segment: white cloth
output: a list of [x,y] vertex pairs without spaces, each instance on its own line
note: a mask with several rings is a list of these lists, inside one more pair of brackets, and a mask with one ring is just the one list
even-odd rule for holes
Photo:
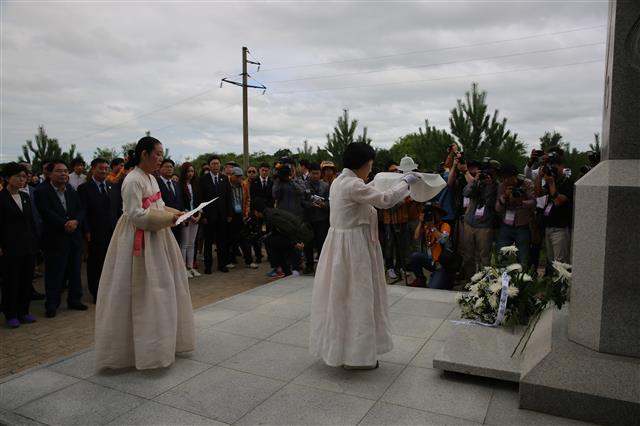
[[[409,172],[410,176],[414,176],[418,179],[411,183],[410,192],[409,194],[412,199],[419,202],[425,202],[435,197],[446,187],[446,183],[440,175],[436,174],[416,172]],[[380,191],[385,191],[394,186],[401,180],[406,179],[409,174],[403,173],[382,172],[376,174],[374,179],[371,184]]]
[[383,209],[392,207],[409,194],[408,184],[401,181],[385,192],[381,192],[355,175],[351,170],[346,169],[332,183],[329,196],[331,206],[329,231],[321,252],[314,281],[311,311],[310,353],[321,357],[328,366],[350,365],[376,365],[377,355],[388,352],[393,348],[388,315],[387,295],[383,257],[377,237],[377,213],[374,206]]
[[[174,210],[167,208],[161,198],[154,202],[146,210],[142,206],[142,199],[160,192],[157,180],[136,168],[126,176],[122,186],[123,214],[117,224],[106,255],[97,298],[95,331],[96,361],[97,368],[120,368],[134,366],[138,369],[146,369],[170,366],[174,361],[176,352],[192,351],[194,347],[194,330],[193,315],[186,269],[179,247],[170,229]],[[144,229],[144,247],[139,256],[132,256],[136,229]]]

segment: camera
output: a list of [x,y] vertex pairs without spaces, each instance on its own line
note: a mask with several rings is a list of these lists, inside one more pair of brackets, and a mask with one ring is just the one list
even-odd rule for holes
[[540,149],[533,151],[531,157],[533,157],[540,158],[544,156],[544,150]]
[[433,211],[430,209],[425,209],[424,213],[424,217],[423,221],[426,223],[427,222],[431,222],[434,220],[433,215]]
[[291,170],[290,161],[287,157],[283,157],[276,162],[274,166],[276,170],[274,177],[275,178],[283,180],[288,180],[291,175]]
[[546,176],[550,176],[554,178],[557,178],[557,170],[555,166],[547,164],[546,164],[541,168],[542,173]]
[[314,203],[323,203],[325,202],[325,198],[314,194],[313,193],[310,197],[310,201]]

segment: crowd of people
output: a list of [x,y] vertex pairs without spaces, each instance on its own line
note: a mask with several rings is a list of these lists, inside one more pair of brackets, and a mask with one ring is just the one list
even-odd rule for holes
[[[426,203],[419,203],[407,196],[390,206],[377,206],[378,224],[376,243],[382,246],[383,262],[388,284],[394,284],[404,279],[408,286],[450,289],[490,263],[496,249],[513,244],[518,248],[518,261],[534,274],[543,264],[540,258],[543,246],[548,260],[569,262],[573,201],[573,181],[565,168],[562,149],[534,150],[524,170],[488,159],[467,159],[457,145],[449,146],[439,172],[447,185],[437,197]],[[179,212],[193,211],[202,201],[217,200],[170,231],[179,246],[188,279],[211,273],[215,269],[226,274],[243,263],[246,268],[256,268],[266,258],[270,266],[268,275],[275,279],[294,274],[312,274],[327,237],[334,200],[329,195],[332,184],[341,174],[332,161],[312,162],[283,157],[273,164],[250,165],[245,171],[235,162],[224,163],[213,154],[199,170],[190,162],[180,163],[177,174],[175,161],[162,157],[159,169],[152,171],[165,206]],[[31,299],[45,299],[46,317],[56,317],[65,289],[68,309],[87,310],[82,300],[81,265],[86,258],[87,285],[93,304],[98,300],[100,279],[114,231],[123,211],[122,182],[136,166],[129,158],[104,159],[94,158],[86,172],[84,160],[76,159],[69,164],[59,159],[44,160],[41,170],[35,171],[27,163],[8,163],[2,167],[3,187],[0,196],[0,251],[2,263],[2,308],[8,328],[36,321],[29,309]],[[34,272],[43,262],[45,295],[38,294],[33,287]],[[398,164],[391,160],[383,171],[398,172]]]

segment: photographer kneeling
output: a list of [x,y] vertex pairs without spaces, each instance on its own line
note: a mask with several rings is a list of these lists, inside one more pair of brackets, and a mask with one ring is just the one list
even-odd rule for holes
[[530,235],[530,218],[536,204],[532,180],[518,177],[518,170],[514,165],[508,164],[501,167],[501,182],[498,188],[499,196],[495,205],[495,212],[501,216],[501,220],[496,243],[497,250],[510,245],[515,244],[518,250],[517,255],[518,262],[527,270],[529,263]]
[[291,265],[292,259],[300,256],[300,252],[313,238],[313,234],[308,225],[303,222],[299,217],[282,209],[270,208],[266,207],[266,201],[261,198],[251,199],[251,210],[257,219],[263,219],[268,229],[272,230],[265,237],[265,245],[275,268],[280,268],[282,272],[274,277],[281,278],[292,274]]
[[420,220],[414,234],[414,239],[418,240],[423,239],[424,245],[427,251],[419,252],[415,252],[411,254],[408,269],[416,276],[415,280],[407,285],[413,287],[427,287],[426,279],[422,268],[429,270],[431,274],[428,285],[429,288],[440,289],[450,289],[453,283],[450,275],[440,263],[440,257],[451,233],[451,226],[441,219],[447,212],[436,203],[425,203],[424,212],[420,214]]

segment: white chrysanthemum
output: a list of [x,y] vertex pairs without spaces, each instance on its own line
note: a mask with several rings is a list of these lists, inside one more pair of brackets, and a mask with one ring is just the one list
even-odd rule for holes
[[518,263],[514,263],[514,264],[509,265],[505,268],[507,272],[520,271],[522,270],[522,266]]
[[477,299],[474,306],[476,307],[474,308],[479,308],[483,306],[485,299],[482,297],[481,297]]
[[484,272],[480,271],[482,272],[478,272],[471,277],[471,281],[474,282],[476,282],[482,279],[484,275]]
[[512,246],[507,246],[500,249],[500,253],[504,255],[516,255],[518,251],[517,247],[514,245],[510,245]]
[[523,273],[521,276],[521,280],[524,282],[531,282],[533,280],[532,276],[526,273]]
[[508,292],[508,297],[514,297],[518,295],[519,291],[519,290],[517,287],[513,286],[509,286],[508,289],[507,294]]
[[572,265],[558,261],[554,261],[553,260],[552,265],[556,270],[559,268],[565,269],[566,270],[570,270],[572,267]]
[[572,274],[572,273],[566,270],[558,270],[558,276],[554,281],[558,282],[559,281],[565,282],[567,283],[571,280]]
[[494,294],[488,298],[489,303],[491,306],[491,307],[495,309],[498,308],[498,299],[496,295]]
[[469,289],[471,294],[475,296],[479,295],[478,294],[479,288],[479,283],[476,284],[472,285],[471,285]]
[[489,291],[490,289],[491,293],[496,294],[501,291],[502,285],[502,284],[498,282],[494,282],[489,288]]
[[557,261],[553,261],[552,264],[553,268],[557,271],[558,277],[553,281],[559,281],[568,282],[571,278],[572,274],[570,270],[571,269],[571,265]]

